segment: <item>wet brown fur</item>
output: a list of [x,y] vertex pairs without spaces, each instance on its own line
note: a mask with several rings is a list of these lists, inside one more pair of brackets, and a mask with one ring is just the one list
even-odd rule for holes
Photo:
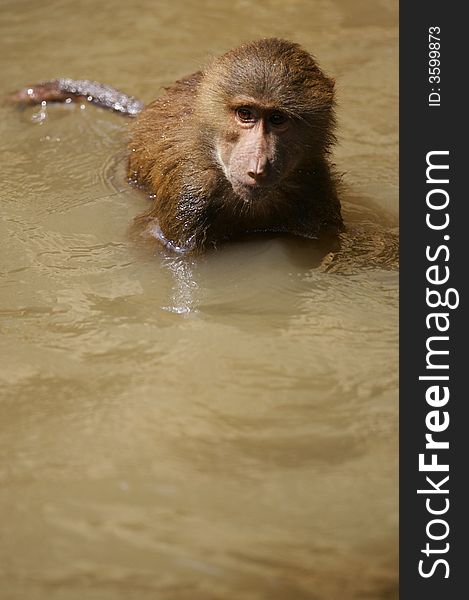
[[[128,175],[131,181],[147,190],[153,198],[152,208],[136,221],[144,230],[168,242],[169,247],[182,250],[198,251],[247,232],[260,231],[279,231],[312,238],[318,237],[323,233],[341,231],[342,221],[334,176],[329,160],[330,149],[335,140],[334,96],[333,81],[324,75],[312,57],[297,44],[273,38],[244,45],[214,60],[203,73],[199,72],[176,82],[162,97],[145,107],[132,126]],[[235,193],[217,158],[217,143],[230,143],[230,137],[236,136],[227,125],[233,99],[240,96],[254,98],[259,105],[278,109],[289,115],[295,123],[297,137],[288,152],[299,153],[298,165],[277,186],[262,189],[248,202]]]
[[66,92],[64,92],[57,88],[55,81],[50,81],[38,84],[24,88],[13,93],[8,98],[9,102],[25,106],[39,104],[42,102],[64,102],[69,99],[78,102],[86,99],[82,96],[78,96],[73,98]]

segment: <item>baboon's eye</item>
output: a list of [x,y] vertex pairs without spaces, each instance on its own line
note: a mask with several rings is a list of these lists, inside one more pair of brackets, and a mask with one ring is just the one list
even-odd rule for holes
[[277,111],[271,114],[269,120],[272,125],[277,126],[282,125],[286,122],[288,118],[286,114]]
[[236,115],[240,121],[244,122],[245,123],[254,122],[256,119],[254,113],[250,109],[245,107],[241,107],[241,108],[236,109]]

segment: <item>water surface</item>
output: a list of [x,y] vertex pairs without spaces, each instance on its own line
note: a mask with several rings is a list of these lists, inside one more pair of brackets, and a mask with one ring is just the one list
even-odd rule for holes
[[288,238],[257,239],[233,244],[198,260],[162,254],[141,246],[127,234],[130,221],[147,207],[147,199],[125,183],[126,119],[92,107],[60,106],[20,111],[0,106],[1,205],[0,236],[0,455],[0,506],[2,517],[0,552],[0,597],[10,600],[188,600],[366,600],[397,599],[397,274],[386,258],[397,220],[397,9],[394,2],[363,0],[169,1],[3,0],[0,9],[1,95],[29,83],[57,76],[102,80],[150,102],[172,80],[198,69],[208,57],[259,35],[275,35],[297,40],[316,55],[327,73],[337,78],[339,142],[334,161],[344,175],[343,206],[350,231],[358,231],[355,268],[320,270],[315,250]]

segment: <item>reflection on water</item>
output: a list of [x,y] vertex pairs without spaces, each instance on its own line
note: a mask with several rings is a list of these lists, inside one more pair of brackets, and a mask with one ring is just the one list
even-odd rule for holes
[[0,504],[4,520],[0,550],[0,599],[92,600],[145,599],[393,600],[397,598],[397,286],[396,189],[396,5],[392,2],[335,0],[151,2],[53,0],[46,6],[33,0],[4,0],[1,9],[2,71],[1,96],[27,83],[62,75],[106,81],[148,101],[175,78],[196,70],[208,55],[262,35],[278,35],[297,40],[315,53],[327,72],[337,77],[340,130],[335,162],[344,176],[343,205],[348,230],[334,255],[310,241],[278,237],[253,237],[200,257],[175,256],[140,244],[128,234],[130,220],[146,208],[146,199],[124,182],[127,120],[95,108],[70,105],[47,107],[44,119],[31,120],[38,108],[18,112],[0,105],[0,151],[2,158],[0,241],[0,349],[1,353]]
[[165,310],[179,314],[183,314],[197,311],[197,301],[196,296],[199,291],[199,287],[195,278],[194,269],[196,265],[196,260],[184,256],[168,256],[161,266],[169,270],[173,277],[174,282],[170,299],[170,305],[162,308]]

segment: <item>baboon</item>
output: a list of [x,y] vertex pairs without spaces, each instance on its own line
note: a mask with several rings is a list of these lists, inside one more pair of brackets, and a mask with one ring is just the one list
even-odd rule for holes
[[107,86],[88,81],[57,79],[24,89],[13,96],[14,101],[35,104],[45,101],[87,100],[136,118],[131,128],[128,169],[129,181],[146,190],[152,199],[152,207],[137,219],[138,226],[172,250],[196,253],[247,233],[256,232],[282,232],[309,238],[318,238],[326,234],[336,234],[343,229],[336,175],[330,162],[330,152],[335,141],[334,82],[323,73],[311,55],[294,42],[271,38],[244,44],[215,59],[203,70],[177,81],[158,99],[144,107],[142,103]]

